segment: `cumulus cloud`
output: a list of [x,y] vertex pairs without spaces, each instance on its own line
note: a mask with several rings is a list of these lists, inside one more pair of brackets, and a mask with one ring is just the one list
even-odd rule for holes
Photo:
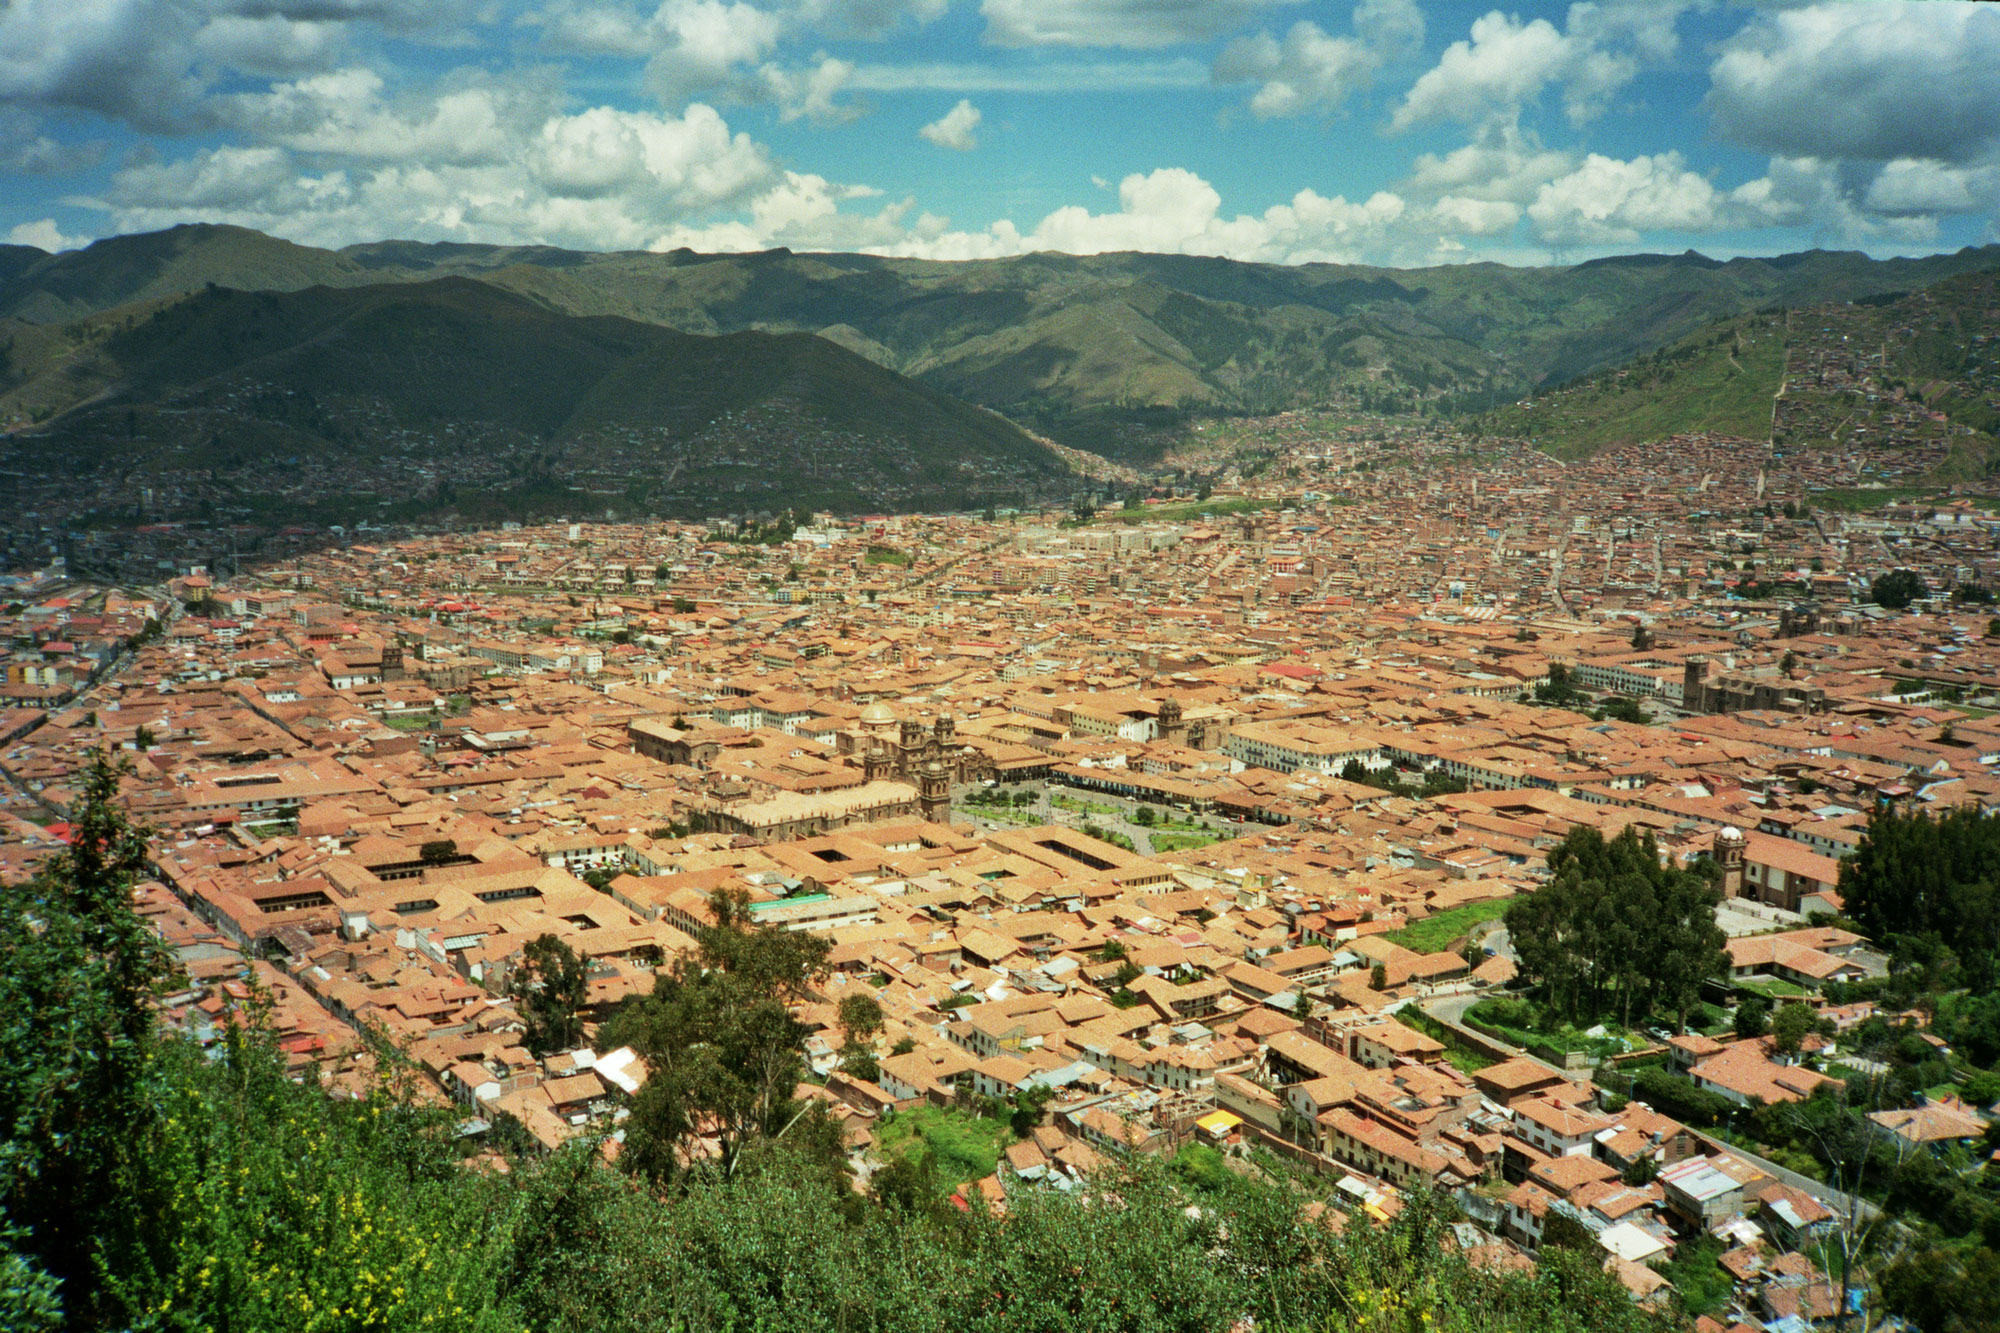
[[469,0],[181,0],[12,0],[0,8],[0,102],[91,112],[151,132],[175,133],[206,127],[209,94],[233,75],[274,76],[317,70],[337,59],[347,43],[348,29],[357,24],[416,38],[463,22]]
[[1235,28],[1263,9],[1298,2],[1294,0],[982,0],[980,11],[987,23],[986,41],[1001,46],[1080,46],[1152,48],[1209,40]]
[[46,134],[40,117],[15,108],[0,107],[0,171],[31,175],[62,175],[75,173],[95,165],[103,158],[106,146],[102,141],[63,142]]
[[[682,219],[705,217],[747,203],[774,178],[766,151],[743,133],[733,133],[715,109],[697,103],[677,117],[600,107],[501,126],[505,142],[494,153],[464,153],[453,159],[389,151],[392,137],[359,133],[344,164],[309,168],[284,146],[208,148],[173,161],[136,161],[117,171],[100,203],[120,231],[150,230],[192,220],[235,222],[315,244],[344,244],[360,237],[385,235],[621,249],[650,246]],[[357,103],[351,111],[362,130],[386,121],[386,112]],[[322,163],[332,156],[316,138],[311,157]],[[440,122],[431,114],[413,119],[422,126]]]
[[1260,118],[1294,116],[1311,109],[1338,109],[1353,91],[1370,83],[1381,58],[1360,40],[1330,36],[1311,21],[1302,20],[1294,24],[1281,41],[1266,31],[1231,42],[1220,54],[1213,69],[1217,83],[1256,82],[1259,86],[1248,104],[1252,113]]
[[1933,159],[1901,158],[1885,163],[1869,184],[1863,197],[1864,206],[1872,212],[1890,215],[1969,212],[2000,206],[2000,167],[1960,168]]
[[1416,157],[1405,190],[1421,199],[1451,196],[1524,205],[1534,198],[1542,185],[1575,167],[1574,154],[1544,147],[1536,137],[1511,124],[1489,126],[1475,140],[1443,155],[1425,153]]
[[1674,2],[1655,5],[1578,3],[1570,8],[1565,32],[1541,17],[1526,22],[1495,9],[1472,22],[1469,37],[1447,46],[1437,65],[1418,78],[1391,115],[1391,128],[1400,131],[1429,122],[1451,120],[1469,124],[1514,121],[1552,85],[1561,86],[1566,115],[1579,125],[1601,113],[1610,98],[1634,77],[1643,63],[1670,56],[1677,41],[1673,26],[1683,6]]
[[504,162],[554,102],[552,91],[521,81],[497,82],[471,71],[454,77],[429,94],[391,100],[382,77],[369,68],[353,67],[273,85],[266,92],[239,94],[225,99],[217,110],[217,119],[266,143],[301,152],[374,160],[411,160],[446,165]]
[[744,100],[769,100],[778,104],[781,119],[788,122],[803,118],[816,125],[843,124],[860,117],[863,108],[849,102],[835,100],[852,82],[856,67],[850,62],[819,53],[811,66],[801,69],[786,69],[770,62],[759,68],[755,77],[763,97]]
[[960,99],[952,109],[939,119],[921,127],[919,132],[923,138],[937,146],[960,151],[970,151],[977,147],[976,129],[982,120],[982,113],[967,99]]
[[1990,152],[2000,143],[2000,97],[1996,97],[1996,71],[2000,71],[2000,6],[1883,1],[1869,4],[1822,4],[1761,16],[1726,43],[1711,67],[1707,105],[1717,131],[1729,140],[1787,157],[1890,159],[1914,158],[1961,164]]
[[1421,47],[1424,28],[1423,17],[1413,0],[1362,0],[1353,13],[1354,37],[1331,36],[1312,21],[1300,20],[1280,39],[1265,31],[1236,39],[1223,49],[1212,68],[1216,83],[1257,83],[1248,108],[1259,118],[1294,116],[1310,110],[1337,110],[1354,91],[1367,87],[1383,63]]
[[1349,261],[1392,242],[1406,206],[1400,198],[1384,191],[1358,203],[1305,190],[1259,214],[1225,216],[1219,193],[1201,176],[1182,168],[1164,168],[1128,175],[1118,184],[1118,209],[1096,213],[1076,204],[1057,208],[1026,234],[1009,221],[997,222],[981,232],[950,231],[935,217],[922,217],[906,236],[883,249],[885,253],[938,258],[977,258],[1049,250],[1080,254],[1132,251],[1226,256],[1280,262]]
[[69,236],[63,233],[52,218],[43,218],[36,221],[15,225],[6,238],[9,244],[31,246],[50,252],[78,249],[90,243],[90,238]]
[[646,41],[662,43],[647,62],[646,83],[665,105],[677,106],[697,95],[734,83],[738,66],[761,60],[776,47],[782,28],[779,16],[746,3],[725,3],[721,0],[666,0],[648,25]]
[[1726,200],[1705,177],[1689,170],[1677,152],[1621,160],[1592,153],[1573,171],[1542,186],[1526,212],[1540,238],[1554,245],[1632,244],[1647,230],[1705,231],[1729,224],[1734,219]]

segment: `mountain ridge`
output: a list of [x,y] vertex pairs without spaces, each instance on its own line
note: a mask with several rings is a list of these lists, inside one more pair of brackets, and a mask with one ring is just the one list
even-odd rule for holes
[[30,445],[51,484],[104,490],[99,509],[116,509],[140,489],[258,507],[264,497],[292,494],[302,510],[360,496],[400,509],[427,497],[435,508],[502,517],[586,504],[642,513],[821,507],[964,507],[1062,486],[1070,468],[1016,425],[809,334],[744,331],[703,337],[615,316],[570,316],[493,285],[455,274],[435,281],[277,292],[206,289],[175,300],[144,302],[68,326],[66,344],[16,347],[40,327],[15,323],[0,370],[0,413],[36,403]]
[[1473,411],[1671,344],[1713,321],[1761,308],[1909,291],[1961,272],[2000,267],[2000,244],[1917,259],[1873,260],[1853,252],[1809,251],[1772,257],[1612,256],[1563,267],[1515,268],[1489,262],[1408,270],[1362,265],[1266,265],[1213,257],[1127,252],[1090,256],[1038,253],[992,260],[948,261],[776,250],[740,255],[579,251],[560,248],[387,240],[322,251],[237,228],[198,225],[115,239],[13,269],[0,259],[0,316],[45,323],[87,318],[132,300],[161,299],[213,284],[255,291],[371,285],[461,276],[523,294],[567,315],[617,315],[689,333],[825,332],[880,364],[1002,413],[1068,444],[1119,452],[1103,425],[1140,413],[1258,413],[1342,400],[1385,410]]

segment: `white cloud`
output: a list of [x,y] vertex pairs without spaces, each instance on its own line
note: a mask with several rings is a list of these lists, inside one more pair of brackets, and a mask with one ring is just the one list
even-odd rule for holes
[[1001,46],[1080,46],[1152,48],[1209,40],[1235,28],[1262,9],[1299,0],[982,0],[980,12],[987,22],[986,41]]
[[1311,110],[1332,111],[1342,106],[1352,92],[1368,87],[1383,63],[1420,48],[1424,30],[1423,15],[1412,0],[1362,0],[1353,11],[1354,38],[1331,36],[1309,19],[1296,22],[1281,40],[1266,30],[1236,39],[1223,49],[1212,68],[1216,83],[1254,82],[1259,85],[1248,106],[1259,119],[1293,116]]
[[1303,20],[1294,24],[1281,41],[1266,31],[1232,41],[1220,54],[1213,68],[1217,83],[1253,82],[1260,85],[1248,104],[1258,118],[1293,116],[1312,109],[1332,110],[1341,106],[1352,92],[1369,84],[1380,60],[1376,53],[1356,39],[1330,36],[1312,22]]
[[118,231],[150,230],[192,220],[232,222],[315,244],[339,245],[379,235],[620,249],[647,247],[681,220],[703,218],[750,201],[772,181],[773,169],[764,150],[746,135],[732,132],[715,109],[696,103],[678,117],[600,107],[509,128],[506,149],[490,158],[440,161],[380,155],[381,142],[358,143],[346,167],[308,171],[281,146],[207,149],[172,162],[134,162],[116,173],[101,203]]
[[390,100],[381,76],[369,68],[351,67],[275,85],[263,93],[235,95],[222,102],[217,118],[263,142],[301,152],[374,160],[423,161],[437,166],[504,162],[547,113],[554,100],[552,92],[529,81],[492,82],[476,71],[460,72],[427,95]]
[[360,25],[406,37],[443,39],[465,19],[472,0],[9,0],[0,7],[0,103],[86,111],[151,132],[178,133],[205,127],[210,93],[233,75],[274,76],[322,69],[341,55],[350,28]]
[[250,74],[277,76],[323,69],[336,60],[346,48],[348,34],[345,25],[321,21],[290,19],[276,13],[256,16],[221,15],[204,24],[192,37],[192,50],[198,59],[217,62]]
[[880,37],[907,23],[922,27],[943,16],[948,7],[948,0],[794,0],[794,17],[800,24],[864,38]]
[[1884,239],[1905,243],[1923,243],[1934,239],[1937,229],[1936,217],[1926,214],[1870,213],[1857,202],[1853,172],[1837,160],[1808,157],[1770,159],[1766,175],[1738,186],[1730,192],[1730,201],[1747,225],[1808,228],[1814,244]]
[[681,226],[670,229],[650,245],[659,250],[684,247],[708,253],[765,249],[783,245],[802,250],[868,251],[894,245],[909,234],[901,220],[914,205],[909,198],[888,203],[872,215],[841,212],[842,202],[879,196],[881,192],[862,186],[836,184],[814,174],[787,172],[751,203],[749,219],[702,226]]
[[90,243],[90,238],[69,236],[63,233],[52,218],[43,218],[36,221],[15,225],[6,238],[9,244],[31,246],[50,252],[78,249]]
[[1710,69],[1712,86],[1705,101],[1718,132],[1730,140],[1787,157],[1890,159],[1919,157],[1960,164],[1994,149],[2000,133],[2000,6],[1884,1],[1866,4],[1822,4],[1758,17],[1725,45]]
[[1390,56],[1410,54],[1421,48],[1425,33],[1425,23],[1422,11],[1415,0],[1359,0],[1353,11],[1352,23],[1358,37],[1371,48]]
[[1621,160],[1591,153],[1575,171],[1543,185],[1526,211],[1539,238],[1557,245],[1635,243],[1648,230],[1704,231],[1731,224],[1734,219],[1726,199],[1705,177],[1688,170],[1677,152]]
[[1411,176],[1404,188],[1416,198],[1440,198],[1447,196],[1525,204],[1532,200],[1542,185],[1573,169],[1576,160],[1572,153],[1545,148],[1533,135],[1510,123],[1488,126],[1474,141],[1441,156],[1425,153],[1414,159]]
[[1934,213],[1962,213],[2000,206],[2000,167],[1961,168],[1931,159],[1903,158],[1886,163],[1870,183],[1863,198],[1864,206],[1875,213],[1898,215]]
[[648,39],[664,43],[651,55],[646,72],[648,86],[665,104],[676,107],[696,95],[731,84],[739,66],[759,61],[775,48],[783,28],[779,16],[746,3],[724,3],[720,0],[665,0],[649,23]]
[[1553,84],[1562,87],[1565,114],[1578,125],[1600,114],[1611,97],[1631,81],[1643,63],[1667,59],[1678,44],[1674,24],[1685,5],[1677,0],[1648,4],[1641,0],[1609,0],[1605,3],[1577,3],[1569,7],[1566,32],[1542,17],[1527,22],[1495,9],[1472,22],[1469,38],[1447,46],[1437,65],[1419,77],[1392,114],[1391,128],[1400,131],[1425,123],[1449,119],[1469,124],[1513,122]]
[[788,122],[802,118],[819,125],[848,123],[863,114],[861,107],[834,100],[852,81],[855,69],[853,63],[820,53],[811,67],[800,70],[789,70],[772,63],[759,68],[756,77],[765,98],[778,104],[781,119]]
[[1432,206],[1432,216],[1441,231],[1457,235],[1487,236],[1508,232],[1516,225],[1522,213],[1520,205],[1504,200],[1475,198],[1467,196],[1447,195],[1436,200]]
[[960,151],[970,151],[977,147],[976,130],[982,119],[982,114],[968,99],[960,99],[952,109],[939,119],[921,127],[919,132],[923,138],[937,146]]
[[96,165],[104,156],[106,146],[102,141],[62,142],[44,132],[41,118],[20,109],[0,106],[0,170],[31,175],[66,175]]
[[855,88],[882,92],[927,91],[959,93],[986,92],[1041,93],[1083,91],[1179,89],[1203,87],[1211,81],[1208,68],[1195,59],[1180,57],[1171,59],[1086,62],[1039,60],[1030,65],[946,62],[860,65],[852,81]]

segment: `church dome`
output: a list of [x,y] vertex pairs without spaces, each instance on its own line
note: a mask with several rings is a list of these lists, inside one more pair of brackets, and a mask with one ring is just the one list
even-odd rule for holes
[[876,702],[861,709],[860,720],[863,726],[894,726],[897,721],[895,714],[888,706],[880,702]]

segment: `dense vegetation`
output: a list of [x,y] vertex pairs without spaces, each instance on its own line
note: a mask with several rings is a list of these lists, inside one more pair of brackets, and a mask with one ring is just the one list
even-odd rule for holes
[[1868,935],[1889,945],[1905,965],[1939,968],[1955,965],[1975,995],[1992,991],[2000,977],[2000,821],[1986,817],[1976,807],[1966,806],[1934,817],[1923,811],[1905,814],[1889,807],[1874,814],[1855,855],[1841,866],[1840,886],[1847,912]]
[[869,1195],[857,1192],[827,1135],[772,1130],[779,1102],[756,1090],[763,1076],[701,1049],[719,1031],[774,1059],[792,1046],[770,1006],[812,963],[809,947],[729,918],[703,941],[709,968],[670,974],[626,1022],[658,1060],[685,1038],[685,1071],[664,1070],[667,1127],[697,1106],[747,1107],[729,1156],[683,1160],[628,1136],[628,1172],[606,1169],[593,1139],[500,1173],[466,1165],[454,1132],[455,1112],[425,1108],[393,1079],[363,1100],[330,1098],[314,1081],[294,1082],[255,1016],[227,1025],[209,1048],[153,1026],[153,993],[168,982],[168,959],[130,906],[145,844],[113,809],[117,772],[102,761],[86,775],[73,848],[0,901],[0,1059],[5,1138],[0,1145],[0,1327],[16,1330],[123,1328],[161,1330],[533,1329],[540,1333],[614,1329],[1140,1330],[1216,1333],[1250,1317],[1262,1328],[1468,1333],[1606,1333],[1650,1326],[1588,1253],[1555,1251],[1530,1275],[1483,1272],[1450,1246],[1445,1205],[1421,1195],[1387,1228],[1352,1219],[1340,1234],[1317,1221],[1294,1186],[1233,1173],[1213,1153],[1112,1165],[1086,1197],[1029,1190],[999,1212],[946,1205],[926,1164],[881,1172]]
[[1553,1013],[1572,1021],[1613,1017],[1628,1026],[1655,1011],[1681,1024],[1698,999],[1703,982],[1727,971],[1724,937],[1713,918],[1721,892],[1704,872],[1664,865],[1650,833],[1641,839],[1631,825],[1609,842],[1594,828],[1578,825],[1549,853],[1550,883],[1508,907],[1505,920],[1519,957],[1520,975],[1536,987]]

